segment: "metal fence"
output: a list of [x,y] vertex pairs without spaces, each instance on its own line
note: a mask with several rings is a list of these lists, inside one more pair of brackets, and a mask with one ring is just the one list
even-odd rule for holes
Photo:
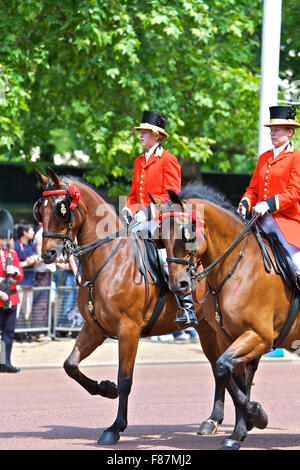
[[[40,332],[52,337],[58,336],[58,332],[79,332],[84,321],[79,312],[77,305],[78,286],[71,286],[59,285],[53,273],[48,273],[47,285],[23,286],[18,286],[17,288],[20,298],[20,302],[17,308],[16,333],[30,333],[35,334]],[[45,285],[45,282],[40,283]]]

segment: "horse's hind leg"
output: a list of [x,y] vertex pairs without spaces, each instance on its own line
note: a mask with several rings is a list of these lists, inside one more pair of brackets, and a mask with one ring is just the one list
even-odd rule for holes
[[213,435],[216,433],[218,424],[221,424],[224,418],[224,406],[225,386],[223,382],[215,378],[215,365],[216,361],[220,355],[218,352],[218,345],[215,331],[205,319],[203,318],[195,328],[198,333],[203,351],[210,363],[214,374],[215,382],[215,389],[213,409],[209,417],[201,423],[200,427],[197,433],[199,435]]
[[[246,438],[248,431],[252,429],[253,425],[247,420],[239,407],[235,406],[235,410],[236,418],[235,427],[232,434],[227,438],[223,440],[218,450],[238,450],[240,447],[242,441]],[[259,363],[259,359],[246,365],[243,375],[239,375],[234,374],[233,377],[235,381],[238,386],[245,394],[249,401],[250,397],[251,388],[254,376]]]
[[206,420],[202,422],[198,431],[196,435],[204,435],[208,436],[210,435],[214,435],[217,431],[218,424],[222,423],[224,416],[224,404],[225,390],[225,386],[219,382],[215,378],[215,391],[213,409],[211,415]]
[[100,329],[96,330],[87,323],[85,323],[77,338],[75,345],[70,355],[64,363],[64,368],[67,374],[76,381],[92,395],[100,395],[109,398],[118,398],[118,393],[117,386],[113,382],[107,381],[103,381],[99,383],[96,381],[92,380],[86,376],[80,371],[78,366],[81,361],[88,356],[99,346],[105,341],[106,337]]
[[216,364],[216,373],[218,378],[224,381],[225,385],[231,396],[234,402],[235,406],[239,408],[243,414],[247,424],[247,428],[252,425],[260,429],[264,429],[268,423],[268,419],[267,415],[258,402],[250,402],[249,398],[251,385],[248,383],[249,390],[244,390],[238,385],[234,379],[233,370],[238,363],[243,363],[247,358],[247,367],[250,372],[248,382],[253,378],[256,369],[261,355],[268,351],[268,346],[262,342],[254,332],[248,331],[242,334],[218,360]]
[[130,328],[124,324],[122,336],[119,337],[119,362],[118,381],[119,403],[117,417],[113,424],[103,432],[98,441],[98,444],[105,445],[111,445],[117,443],[120,437],[119,433],[124,431],[127,426],[128,397],[131,390],[134,365],[137,351],[140,334],[140,331],[135,324]]

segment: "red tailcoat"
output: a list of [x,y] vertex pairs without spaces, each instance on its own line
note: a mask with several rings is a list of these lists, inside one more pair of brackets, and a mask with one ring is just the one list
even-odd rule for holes
[[176,157],[162,148],[158,148],[150,157],[146,163],[145,154],[140,155],[135,161],[133,173],[133,179],[130,193],[127,197],[126,208],[134,215],[138,211],[151,203],[148,193],[166,203],[169,198],[167,191],[169,189],[179,193],[181,190],[181,169]]
[[[13,250],[10,250],[10,254],[12,258],[12,265],[18,268],[19,270],[19,274],[11,279],[12,279],[17,282],[21,282],[24,276],[23,270],[22,270],[17,252]],[[4,257],[5,258],[0,257],[0,277],[5,279],[5,275],[4,266],[5,268],[4,259],[6,264],[7,254],[7,249],[3,249]],[[16,306],[20,301],[18,293],[13,293],[9,296],[12,306]],[[11,282],[10,286],[10,290],[15,290],[16,288],[16,284]],[[0,299],[0,307],[3,307],[4,303],[2,299]],[[0,285],[0,289],[1,291],[1,287]]]
[[272,215],[281,232],[288,243],[295,246],[300,249],[300,208],[298,202],[300,199],[300,152],[292,147],[290,151],[283,150],[274,160],[273,155],[273,150],[267,151],[260,156],[255,170],[249,185],[242,199],[248,202],[250,211],[256,203],[260,202],[265,200],[270,206]]

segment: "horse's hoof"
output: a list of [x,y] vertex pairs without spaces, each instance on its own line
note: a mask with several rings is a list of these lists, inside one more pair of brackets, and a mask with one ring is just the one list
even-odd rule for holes
[[239,450],[241,443],[242,442],[231,439],[227,438],[229,439],[224,439],[221,443],[220,448],[219,446],[218,450]]
[[254,425],[247,420],[246,421],[246,428],[248,432],[252,430],[254,426]]
[[119,395],[117,386],[115,383],[108,380],[103,380],[105,381],[101,381],[98,385],[98,393],[102,396],[107,398],[114,399],[118,398]]
[[108,431],[104,431],[98,441],[98,445],[112,445],[116,444],[119,440],[120,438],[120,434],[117,432]]
[[216,434],[217,428],[217,422],[214,421],[210,419],[207,419],[201,424],[199,429],[197,433],[197,435],[207,435],[207,436]]
[[251,411],[252,416],[250,420],[253,425],[259,429],[263,429],[267,427],[268,423],[268,416],[266,412],[263,409],[260,403],[256,402],[252,402],[252,413]]

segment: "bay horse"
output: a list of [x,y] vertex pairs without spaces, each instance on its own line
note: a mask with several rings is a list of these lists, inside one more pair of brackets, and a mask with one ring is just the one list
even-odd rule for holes
[[[293,292],[280,274],[272,267],[269,273],[265,268],[259,246],[254,233],[245,227],[245,223],[235,211],[226,209],[219,204],[218,193],[211,188],[199,183],[193,183],[187,185],[179,195],[169,190],[170,202],[166,206],[156,199],[152,198],[161,211],[160,241],[167,251],[167,260],[169,264],[169,285],[174,292],[183,295],[192,288],[194,283],[205,277],[208,285],[206,310],[205,314],[212,327],[216,326],[223,335],[224,344],[228,345],[215,363],[216,379],[222,382],[230,394],[236,407],[240,409],[246,421],[261,429],[267,426],[268,418],[260,403],[250,401],[251,384],[249,380],[246,388],[240,385],[234,378],[237,367],[244,365],[252,381],[261,356],[269,352],[281,336],[290,308]],[[201,243],[197,242],[193,247],[187,247],[178,236],[178,232],[191,216],[192,211],[200,207],[204,216],[200,221],[202,228]],[[289,349],[300,336],[300,319],[298,315],[278,346]],[[228,446],[238,449],[246,436],[244,428],[242,434],[233,433]],[[204,267],[202,273],[195,273],[199,259]],[[248,227],[256,220],[248,222]],[[204,195],[209,192],[209,198]],[[219,340],[221,335],[215,335]]]
[[[99,445],[110,445],[116,443],[127,426],[128,397],[131,389],[134,365],[141,333],[150,320],[158,293],[158,286],[150,282],[146,290],[145,280],[140,274],[136,264],[131,237],[124,233],[123,225],[114,208],[110,205],[88,184],[74,177],[59,177],[52,168],[48,168],[48,177],[36,171],[36,176],[43,189],[43,196],[35,203],[34,210],[35,219],[43,223],[43,233],[42,256],[46,263],[51,263],[58,259],[62,253],[68,255],[76,253],[75,238],[82,251],[82,279],[78,295],[78,306],[81,314],[85,321],[77,337],[73,350],[64,363],[64,368],[67,374],[91,394],[119,400],[117,416],[113,424],[103,432],[98,441]],[[99,382],[90,379],[80,371],[79,364],[109,337],[118,339],[119,363],[117,384],[107,380]],[[214,369],[220,353],[217,348],[216,333],[201,314],[201,306],[196,306],[196,313],[199,324],[195,326],[200,339],[203,351]],[[147,336],[171,333],[179,329],[174,322],[177,309],[173,294],[169,291],[166,303],[158,319]],[[210,417],[202,423],[198,434],[215,434],[218,424],[223,421],[224,387],[216,381],[214,405]],[[104,219],[120,234],[123,230],[123,237],[113,236],[108,243],[101,243],[108,240]],[[197,286],[197,294],[201,299],[204,294],[205,286],[203,282]],[[93,280],[92,290],[91,284],[83,280]],[[240,419],[237,415],[237,427]]]

